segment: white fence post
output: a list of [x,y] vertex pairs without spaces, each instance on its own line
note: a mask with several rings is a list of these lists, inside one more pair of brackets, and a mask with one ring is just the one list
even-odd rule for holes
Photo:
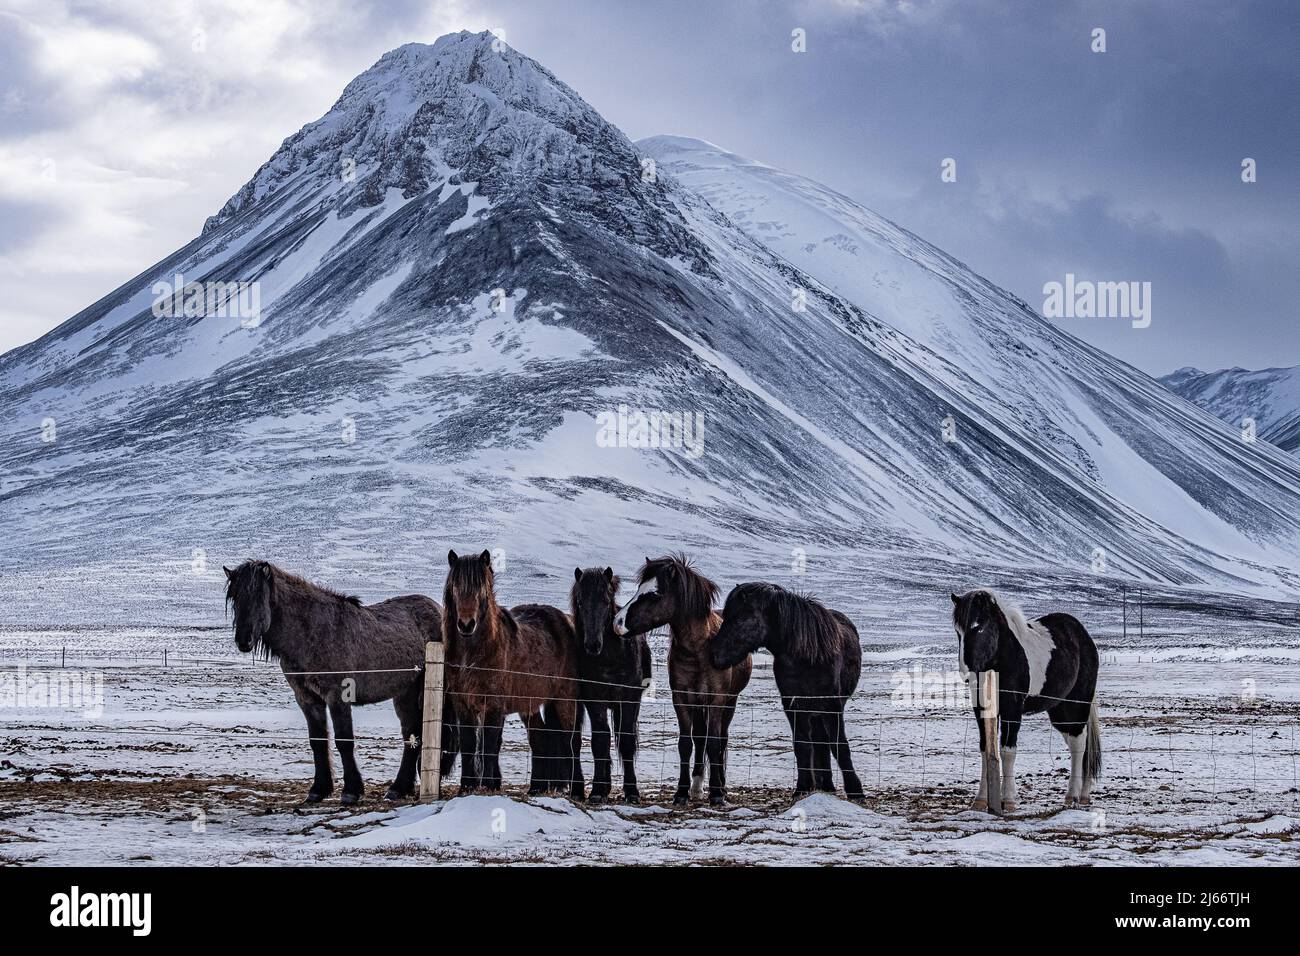
[[441,798],[441,755],[442,719],[444,696],[444,645],[439,642],[430,642],[425,644],[425,664],[422,731],[422,748],[420,760],[420,784],[419,803],[429,803]]

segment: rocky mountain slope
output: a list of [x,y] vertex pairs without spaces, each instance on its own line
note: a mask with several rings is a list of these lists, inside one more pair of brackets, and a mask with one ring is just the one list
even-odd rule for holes
[[1170,389],[1237,428],[1242,429],[1247,418],[1254,421],[1256,436],[1290,452],[1300,451],[1300,367],[1266,369],[1257,371],[1235,368],[1206,372],[1186,366],[1159,379]]
[[[95,567],[98,577],[259,553],[348,587],[436,590],[448,545],[498,548],[504,562],[542,575],[600,561],[627,571],[646,553],[674,547],[769,578],[803,555],[866,571],[893,555],[930,556],[947,567],[1048,568],[1225,589],[1294,593],[1300,573],[1300,465],[1269,445],[1243,446],[1233,430],[1134,369],[1072,338],[949,256],[826,188],[698,142],[663,137],[636,146],[544,68],[486,34],[460,34],[396,49],[351,83],[329,113],[290,138],[189,244],[36,342],[0,357],[0,561],[29,569]],[[185,282],[257,282],[258,316],[156,315],[157,286]],[[704,422],[701,448],[637,448],[637,414]]]

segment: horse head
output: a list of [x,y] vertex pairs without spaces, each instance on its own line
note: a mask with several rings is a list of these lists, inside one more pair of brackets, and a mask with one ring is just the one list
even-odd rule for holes
[[445,634],[469,640],[490,624],[491,615],[495,612],[494,575],[490,551],[486,550],[476,556],[459,556],[451,549],[448,553],[449,570],[444,589]]
[[620,580],[610,567],[585,569],[575,568],[575,582],[570,593],[570,605],[579,638],[586,653],[591,656],[598,656],[603,652],[605,635],[619,609],[615,599],[620,586]]
[[233,570],[223,567],[227,579],[226,606],[235,608],[234,627],[236,644],[241,652],[253,652],[260,646],[269,649],[266,638],[272,625],[275,576],[273,566],[265,561],[248,560]]
[[953,620],[958,639],[958,653],[959,663],[964,671],[978,673],[996,668],[1005,619],[996,599],[990,592],[983,590],[974,590],[960,597],[951,595],[954,607]]
[[776,618],[775,586],[758,583],[740,584],[732,589],[725,602],[722,625],[710,642],[710,661],[715,668],[722,669],[733,667],[758,648],[769,644],[779,633],[779,622]]
[[614,629],[617,634],[643,633],[677,620],[707,618],[718,592],[717,585],[696,571],[683,554],[673,554],[656,559],[647,558],[639,572],[637,592],[615,617]]

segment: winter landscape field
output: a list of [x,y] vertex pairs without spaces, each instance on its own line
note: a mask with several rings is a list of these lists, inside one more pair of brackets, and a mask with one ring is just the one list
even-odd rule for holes
[[[369,786],[366,800],[355,808],[300,803],[312,770],[298,712],[277,667],[236,653],[217,600],[195,627],[41,627],[0,633],[0,662],[9,673],[22,663],[31,675],[69,670],[102,673],[103,716],[33,710],[8,713],[0,731],[5,758],[0,774],[6,809],[0,825],[0,858],[9,863],[104,864],[467,864],[497,862],[802,864],[1227,865],[1293,863],[1298,814],[1296,725],[1300,709],[1300,636],[1287,606],[1246,609],[1247,602],[1206,605],[1202,596],[1152,589],[1143,598],[1141,638],[1133,595],[1126,640],[1119,594],[1084,582],[1070,608],[1092,623],[1101,648],[1104,773],[1089,809],[1061,809],[1069,753],[1043,715],[1032,718],[1020,737],[1021,808],[1003,819],[970,809],[980,759],[965,686],[954,679],[955,644],[941,604],[912,618],[915,596],[940,585],[920,565],[898,564],[898,574],[918,584],[898,605],[864,592],[851,574],[823,571],[824,591],[861,620],[865,655],[862,683],[847,712],[854,754],[869,795],[861,806],[830,795],[792,799],[793,753],[765,658],[742,699],[732,730],[729,806],[673,809],[677,729],[666,689],[666,635],[654,636],[655,682],[643,707],[638,768],[644,803],[588,807],[555,797],[526,798],[527,742],[517,721],[506,728],[504,795],[455,797],[455,781],[445,784],[445,800],[429,806],[385,804],[381,793],[396,768],[398,724],[387,704],[357,710],[358,756]],[[167,578],[169,592],[220,593],[218,578],[183,570]],[[549,590],[541,583],[520,584],[520,599],[545,599]]]
[[[545,65],[485,29],[397,45],[345,85],[333,106],[282,143],[186,244],[42,335],[0,356],[0,865],[530,864],[1293,865],[1300,822],[1300,468],[1295,370],[1147,373],[1082,337],[924,238],[830,187],[705,139],[671,133],[632,140]],[[239,563],[258,558],[368,604],[411,593],[442,601],[448,550],[488,551],[500,603],[568,605],[575,567],[613,568],[629,601],[643,560],[681,550],[726,594],[743,581],[772,581],[847,614],[859,631],[863,672],[844,714],[865,801],[825,792],[795,799],[795,759],[768,652],[759,652],[731,728],[726,804],[673,806],[678,749],[665,628],[650,633],[654,677],[641,702],[638,805],[528,795],[529,740],[517,718],[505,724],[502,793],[458,795],[458,767],[434,803],[383,799],[399,765],[402,729],[389,703],[355,709],[357,755],[367,788],[358,806],[304,802],[314,769],[303,718],[278,662],[237,649],[225,589]],[[982,758],[949,597],[994,588],[1033,617],[1063,611],[1081,620],[1096,643],[1103,771],[1089,806],[1065,807],[1071,752],[1043,714],[1026,717],[1018,752],[1019,807],[1002,817],[972,808]]]

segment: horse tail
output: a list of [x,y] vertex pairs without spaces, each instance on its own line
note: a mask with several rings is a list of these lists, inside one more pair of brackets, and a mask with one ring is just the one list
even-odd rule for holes
[[1100,724],[1097,705],[1095,701],[1090,705],[1084,762],[1086,775],[1089,780],[1095,780],[1099,778],[1102,767],[1102,750]]

